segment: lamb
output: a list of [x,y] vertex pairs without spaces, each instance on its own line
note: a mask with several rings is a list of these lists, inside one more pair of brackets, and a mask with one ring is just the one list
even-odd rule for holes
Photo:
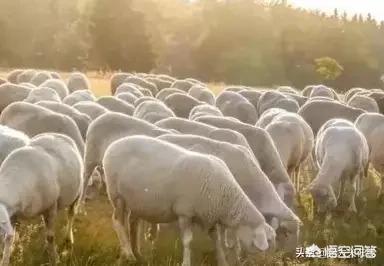
[[49,79],[40,85],[40,87],[48,87],[54,90],[55,90],[62,100],[67,96],[69,95],[69,91],[66,85],[62,80],[56,79]]
[[295,241],[292,246],[295,248],[297,244],[297,239],[300,220],[286,205],[279,197],[273,185],[261,169],[258,163],[254,158],[248,149],[241,146],[235,145],[228,143],[214,140],[199,136],[191,135],[182,135],[169,134],[158,137],[158,138],[186,149],[192,151],[215,156],[224,161],[238,183],[245,193],[269,223],[275,223],[277,219],[278,224],[272,224],[275,230],[279,227],[284,227],[293,222],[294,231],[290,228],[284,231],[292,231],[293,237]]
[[233,130],[229,129],[222,129],[199,122],[181,118],[173,117],[175,118],[170,118],[164,119],[154,124],[161,128],[169,130],[175,130],[183,134],[191,134],[206,137],[212,139],[218,140],[223,142],[227,142],[241,146],[251,150],[251,149],[247,141],[243,135]]
[[[141,103],[149,101],[152,101],[161,102],[157,99],[149,96],[146,96],[136,99],[133,105],[136,107],[140,105]],[[169,109],[168,106],[167,108]]]
[[73,92],[66,97],[64,98],[63,103],[72,106],[77,103],[85,101],[89,101],[93,102],[96,101],[96,97],[93,95],[92,91],[88,90],[77,90]]
[[174,93],[165,98],[164,103],[173,111],[176,116],[184,118],[188,118],[191,110],[196,106],[201,104],[203,103],[199,101],[194,98],[193,97],[186,94],[178,93]]
[[364,113],[358,117],[355,123],[356,127],[363,133],[368,143],[369,149],[370,150],[369,157],[370,162],[373,168],[376,170],[380,177],[381,181],[381,189],[379,197],[383,197],[384,193],[384,180],[383,176],[384,170],[384,153],[383,149],[384,139],[384,115],[376,113]]
[[69,106],[65,104],[56,102],[48,101],[42,101],[35,103],[38,105],[46,108],[54,112],[69,116],[76,124],[79,130],[84,141],[85,141],[87,130],[91,121],[91,118],[87,115],[83,113],[82,113],[73,107]]
[[86,90],[91,90],[91,86],[89,81],[85,74],[84,74],[80,72],[74,72],[70,74],[67,80],[67,86],[70,93],[73,93],[74,91],[81,90],[79,91]]
[[349,99],[347,105],[351,106],[352,107],[361,109],[366,111],[369,112],[379,113],[379,107],[377,103],[374,99],[367,96],[356,94]]
[[148,122],[116,112],[108,112],[110,113],[103,114],[91,123],[88,129],[84,158],[85,165],[84,174],[84,189],[97,166],[101,171],[102,161],[105,151],[111,143],[126,136],[139,135],[144,135],[156,137],[162,134],[170,133],[170,131],[162,129]]
[[133,75],[129,74],[130,73],[114,73],[111,78],[110,83],[111,95],[115,95],[117,89],[120,85],[124,83],[125,79]]
[[215,95],[206,87],[205,87],[198,85],[194,85],[188,92],[188,94],[199,101],[212,105],[215,105]]
[[332,101],[314,100],[316,101],[311,101],[302,106],[298,112],[310,126],[312,129],[314,134],[316,135],[321,126],[327,121],[334,118],[342,118],[354,122],[360,114],[364,113],[366,111],[359,109],[350,107],[336,101]]
[[195,106],[191,111],[189,117],[190,120],[194,120],[200,117],[205,116],[223,116],[222,112],[216,107],[212,105],[207,104],[203,104],[201,105]]
[[256,110],[252,104],[245,98],[239,94],[234,92],[229,91],[225,91],[220,93],[216,99],[216,105],[220,110],[224,116],[229,116],[234,117],[245,123],[254,125],[258,119],[258,115]]
[[68,220],[66,232],[66,237],[68,242],[73,243],[72,227],[77,201],[82,192],[82,174],[83,166],[81,156],[74,142],[69,137],[58,134],[43,134],[33,138],[27,146],[14,150],[5,160],[0,168],[0,219],[2,222],[1,228],[5,233],[3,255],[1,265],[8,265],[10,260],[12,246],[15,236],[15,229],[12,224],[13,220],[18,217],[31,218],[42,215],[46,226],[46,235],[48,252],[51,264],[55,265],[57,256],[54,238],[55,238],[55,221],[58,211],[63,209],[68,208]]
[[72,138],[75,142],[81,154],[84,154],[84,143],[79,129],[74,121],[69,117],[52,111],[40,106],[25,102],[15,102],[6,107],[1,114],[0,119],[0,124],[2,124],[12,128],[23,132],[30,137],[33,137],[39,134],[51,132],[66,135]]
[[169,95],[176,93],[181,93],[186,94],[186,92],[176,88],[168,88],[164,89],[160,91],[156,94],[156,98],[160,100],[160,101],[164,101]]
[[316,157],[320,170],[315,178],[308,187],[311,193],[319,213],[323,213],[327,211],[343,205],[344,195],[344,191],[347,180],[351,186],[352,192],[349,201],[349,211],[356,212],[355,198],[361,191],[360,185],[361,181],[367,171],[369,151],[368,145],[366,140],[362,133],[354,127],[348,126],[330,126],[319,135],[316,142]]
[[134,105],[135,101],[138,99],[134,94],[127,92],[123,93],[120,93],[115,96],[117,98],[124,101],[129,104]]
[[24,99],[25,102],[34,103],[41,101],[48,101],[61,102],[60,96],[56,93],[56,91],[50,88],[46,87],[41,87],[31,90],[27,97],[27,98]]
[[139,98],[144,96],[143,92],[141,91],[140,90],[138,86],[132,83],[123,83],[117,88],[114,95],[118,95],[118,94],[127,92],[132,94],[136,97]]
[[158,91],[158,90],[155,84],[151,82],[147,81],[144,79],[137,77],[132,76],[127,78],[123,81],[126,83],[131,83],[135,84],[139,87],[146,89],[150,91],[152,95],[156,95]]
[[0,165],[1,165],[7,156],[14,150],[29,144],[30,140],[28,136],[21,132],[8,127],[0,125]]
[[190,88],[194,86],[195,84],[196,83],[186,80],[177,80],[172,83],[171,88],[176,88],[181,90],[185,92],[188,92]]
[[276,114],[270,122],[265,128],[265,129],[270,135],[273,140],[285,168],[296,186],[296,191],[300,191],[299,169],[301,165],[310,155],[314,145],[314,136],[312,130],[308,124],[297,114],[285,111]]
[[[263,216],[244,193],[223,161],[215,157],[188,151],[172,144],[159,140],[142,136],[134,136],[121,139],[113,143],[107,150],[103,160],[105,171],[108,195],[114,210],[113,219],[114,228],[119,238],[123,253],[130,258],[140,258],[136,244],[138,223],[139,219],[143,219],[152,223],[167,223],[178,221],[180,228],[183,247],[183,266],[191,266],[190,244],[193,238],[192,225],[197,223],[209,231],[216,244],[217,257],[219,264],[226,265],[225,255],[221,245],[220,232],[222,227],[234,230],[236,234],[248,252],[253,252],[257,249],[266,250],[270,247],[268,241],[275,241],[275,231],[266,222]],[[129,213],[130,240],[125,228],[126,220]],[[154,176],[158,180],[157,185],[153,186]],[[123,164],[116,158],[126,158]],[[169,191],[169,187],[175,188]]]
[[73,105],[73,107],[82,113],[87,115],[91,118],[92,122],[94,120],[103,114],[110,112],[106,108],[94,102],[84,101],[82,102],[80,102]]
[[97,99],[96,102],[110,111],[122,113],[128,115],[133,115],[135,109],[134,106],[125,102],[124,101],[112,96],[104,96]]
[[268,177],[274,185],[283,201],[290,207],[292,208],[295,191],[293,184],[280,158],[272,139],[264,129],[259,128],[237,121],[224,117],[213,117],[207,116],[196,119],[197,121],[221,128],[231,129],[243,135],[247,141],[254,155],[259,162],[262,170]]
[[30,83],[36,86],[39,86],[47,80],[51,79],[52,77],[50,73],[46,71],[40,71],[42,72],[37,72],[31,80]]
[[260,98],[263,93],[264,92],[253,90],[242,90],[238,92],[238,93],[248,100],[255,108],[257,111],[257,108],[258,102]]
[[22,73],[23,73],[24,70],[20,69],[15,69],[11,71],[10,71],[7,76],[6,78],[8,82],[15,84],[17,84],[18,76],[19,75]]
[[32,69],[27,69],[29,70],[25,70],[17,76],[17,82],[18,84],[26,82],[30,82],[34,76],[34,75],[38,72]]
[[10,83],[7,83],[0,85],[0,113],[9,105],[14,102],[21,101],[22,101],[28,96],[31,91],[31,89],[27,87]]
[[163,119],[171,117],[175,117],[175,115],[173,111],[163,103],[159,101],[153,100],[155,101],[145,101],[141,103],[137,106],[136,107],[133,114],[133,117],[144,120],[151,123],[155,123]]

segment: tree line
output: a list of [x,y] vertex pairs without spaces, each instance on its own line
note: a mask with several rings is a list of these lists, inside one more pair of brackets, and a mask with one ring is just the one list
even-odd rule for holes
[[198,1],[178,0],[65,0],[0,0],[0,65],[4,67],[19,67],[52,68],[61,70],[88,69],[107,71],[126,71],[167,73],[181,78],[189,76],[204,80],[258,86],[269,86],[285,84],[300,87],[313,83],[322,82],[339,89],[345,89],[357,86],[373,88],[382,86],[382,77],[384,73],[384,23],[377,21],[370,16],[355,15],[351,17],[336,10],[331,16],[317,11],[308,11],[291,7],[284,1],[256,2],[252,0],[202,0]]

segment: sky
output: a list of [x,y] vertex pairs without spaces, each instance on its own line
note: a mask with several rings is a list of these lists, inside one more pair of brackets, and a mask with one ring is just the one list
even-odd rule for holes
[[356,13],[365,15],[369,13],[378,20],[384,20],[384,0],[288,0],[288,2],[294,6],[301,7],[309,9],[318,9],[324,11],[331,14],[336,7],[340,11],[339,14],[340,14],[345,10],[350,16]]

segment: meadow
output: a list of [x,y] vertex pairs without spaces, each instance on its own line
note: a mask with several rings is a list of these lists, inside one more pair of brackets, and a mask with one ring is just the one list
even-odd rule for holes
[[[371,171],[369,177],[364,180],[364,190],[358,203],[359,214],[350,216],[340,215],[327,220],[326,223],[320,223],[318,219],[314,218],[312,207],[312,201],[308,194],[302,193],[302,206],[298,205],[296,210],[304,224],[301,237],[301,246],[309,246],[314,243],[321,247],[332,244],[337,245],[374,245],[378,246],[376,259],[354,260],[296,259],[294,254],[284,254],[280,252],[261,254],[244,258],[240,265],[384,265],[384,204],[376,198],[379,188],[378,176]],[[111,223],[112,211],[105,192],[92,187],[91,191],[92,197],[86,204],[86,214],[79,214],[76,219],[74,228],[75,240],[73,247],[69,248],[65,247],[63,240],[65,220],[62,215],[56,229],[58,250],[60,255],[60,265],[79,266],[86,266],[119,265],[119,244]],[[47,265],[48,259],[44,250],[44,234],[42,222],[38,218],[33,222],[17,224],[18,235],[13,253],[12,266]],[[145,263],[129,263],[122,260],[122,265],[174,266],[181,264],[181,245],[176,227],[170,226],[162,230],[157,241],[154,245],[142,239],[142,253],[146,259]],[[192,249],[193,265],[215,265],[214,248],[209,238],[196,227]],[[109,74],[102,74],[95,72],[88,72],[95,95],[100,96],[109,94]],[[305,166],[301,173],[304,188],[312,176]],[[217,93],[223,88],[225,84],[209,84],[213,91]],[[229,251],[231,265],[235,264],[233,251]],[[4,76],[4,72],[0,72],[0,76]],[[68,73],[62,73],[63,78]]]

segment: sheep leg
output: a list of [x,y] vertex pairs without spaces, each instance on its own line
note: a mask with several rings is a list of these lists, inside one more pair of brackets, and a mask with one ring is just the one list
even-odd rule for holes
[[10,233],[5,235],[4,241],[4,245],[3,254],[1,262],[1,266],[8,266],[10,261],[11,251],[12,253],[12,248],[15,236],[15,232],[13,231]]
[[216,253],[217,265],[222,266],[228,266],[228,265],[225,254],[222,244],[222,231],[220,225],[217,224],[213,229],[209,231],[209,234],[211,238],[215,243]]
[[52,207],[43,214],[44,221],[46,229],[46,233],[47,247],[49,257],[51,266],[52,265],[56,265],[57,259],[57,254],[55,242],[55,221],[57,214],[57,203],[55,203]]
[[130,243],[128,233],[126,226],[125,227],[126,223],[127,216],[126,214],[124,201],[119,198],[114,201],[114,210],[112,218],[113,224],[114,229],[118,237],[120,243],[121,249],[121,253],[122,257],[126,256],[128,260],[135,260]]
[[67,214],[67,218],[66,235],[65,242],[67,246],[72,246],[74,242],[73,230],[73,226],[74,220],[75,212],[77,201],[77,199],[73,204],[69,206]]
[[352,213],[357,213],[357,210],[355,200],[357,190],[357,186],[356,177],[355,178],[352,182],[352,190],[350,202],[349,211],[354,212]]
[[149,228],[148,231],[148,240],[151,240],[149,241],[154,242],[158,237],[159,229],[159,225],[155,223],[152,223]]
[[138,261],[143,261],[142,254],[141,256],[140,249],[139,240],[140,232],[139,228],[140,230],[139,222],[140,220],[132,215],[130,215],[129,220],[130,239],[132,248],[133,254]]
[[193,238],[192,225],[191,221],[189,218],[185,217],[179,217],[178,221],[180,229],[183,247],[183,261],[182,266],[191,266],[191,255],[190,244]]

